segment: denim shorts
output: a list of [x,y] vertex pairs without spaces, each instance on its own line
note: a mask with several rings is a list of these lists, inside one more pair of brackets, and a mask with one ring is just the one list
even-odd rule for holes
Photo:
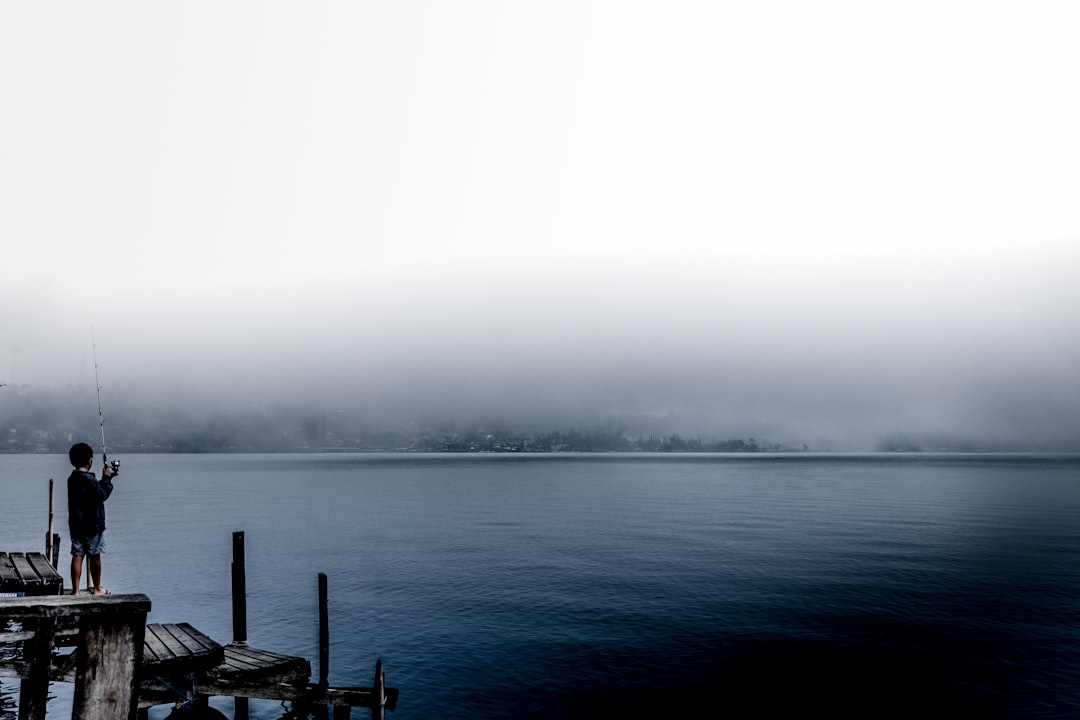
[[81,538],[71,538],[71,556],[100,555],[105,551],[105,544],[102,532],[93,536]]

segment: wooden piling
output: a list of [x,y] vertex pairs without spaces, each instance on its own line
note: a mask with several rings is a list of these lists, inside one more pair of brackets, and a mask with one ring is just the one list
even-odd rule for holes
[[244,540],[245,536],[243,530],[232,533],[233,558],[232,563],[232,601],[233,623],[233,642],[247,642],[246,576]]
[[329,638],[328,615],[328,580],[326,574],[319,572],[318,577],[319,611],[319,685],[323,687],[329,687]]
[[55,569],[58,561],[58,559],[55,554],[58,549],[56,546],[56,537],[54,533],[54,479],[50,478],[49,483],[48,527],[46,539],[45,556],[48,561]]
[[51,559],[51,563],[55,569],[59,570],[60,544],[60,535],[55,533],[53,535],[53,550],[52,548],[53,555]]
[[386,693],[385,678],[381,658],[376,663],[375,675],[373,687],[374,702],[371,708],[371,712],[372,720],[385,720]]
[[[245,561],[245,535],[243,531],[234,531],[232,535],[233,558],[232,563],[232,604],[233,626],[233,642],[247,644],[246,572]],[[247,720],[249,716],[249,699],[245,697],[234,697],[234,720]]]

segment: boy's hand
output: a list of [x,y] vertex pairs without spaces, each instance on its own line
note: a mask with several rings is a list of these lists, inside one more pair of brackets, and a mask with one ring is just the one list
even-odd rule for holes
[[102,472],[104,478],[109,479],[113,477],[118,474],[113,468],[110,464],[106,464]]

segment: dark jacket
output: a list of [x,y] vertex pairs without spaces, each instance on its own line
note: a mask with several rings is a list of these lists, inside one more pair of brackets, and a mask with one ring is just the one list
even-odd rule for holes
[[74,470],[67,480],[69,532],[72,538],[88,538],[105,531],[105,520],[104,503],[110,496],[113,490],[113,484],[109,478],[97,479],[93,473]]

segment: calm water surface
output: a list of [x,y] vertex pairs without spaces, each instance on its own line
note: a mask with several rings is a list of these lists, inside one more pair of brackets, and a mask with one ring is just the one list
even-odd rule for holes
[[[369,686],[377,657],[402,698],[392,718],[507,718],[698,717],[703,704],[709,716],[756,717],[777,712],[852,717],[1080,718],[1080,458],[1022,456],[641,456],[147,455],[126,457],[108,513],[105,583],[115,592],[144,592],[152,598],[154,622],[189,622],[221,642],[231,638],[229,575],[232,531],[246,531],[250,641],[260,647],[317,659],[316,572],[330,576],[331,683]],[[0,456],[3,550],[40,550],[47,520],[47,480],[68,475],[63,456]],[[49,717],[70,714],[67,686],[57,685]],[[280,719],[280,704],[253,702],[253,717]],[[58,527],[66,537],[63,482],[59,482]]]

